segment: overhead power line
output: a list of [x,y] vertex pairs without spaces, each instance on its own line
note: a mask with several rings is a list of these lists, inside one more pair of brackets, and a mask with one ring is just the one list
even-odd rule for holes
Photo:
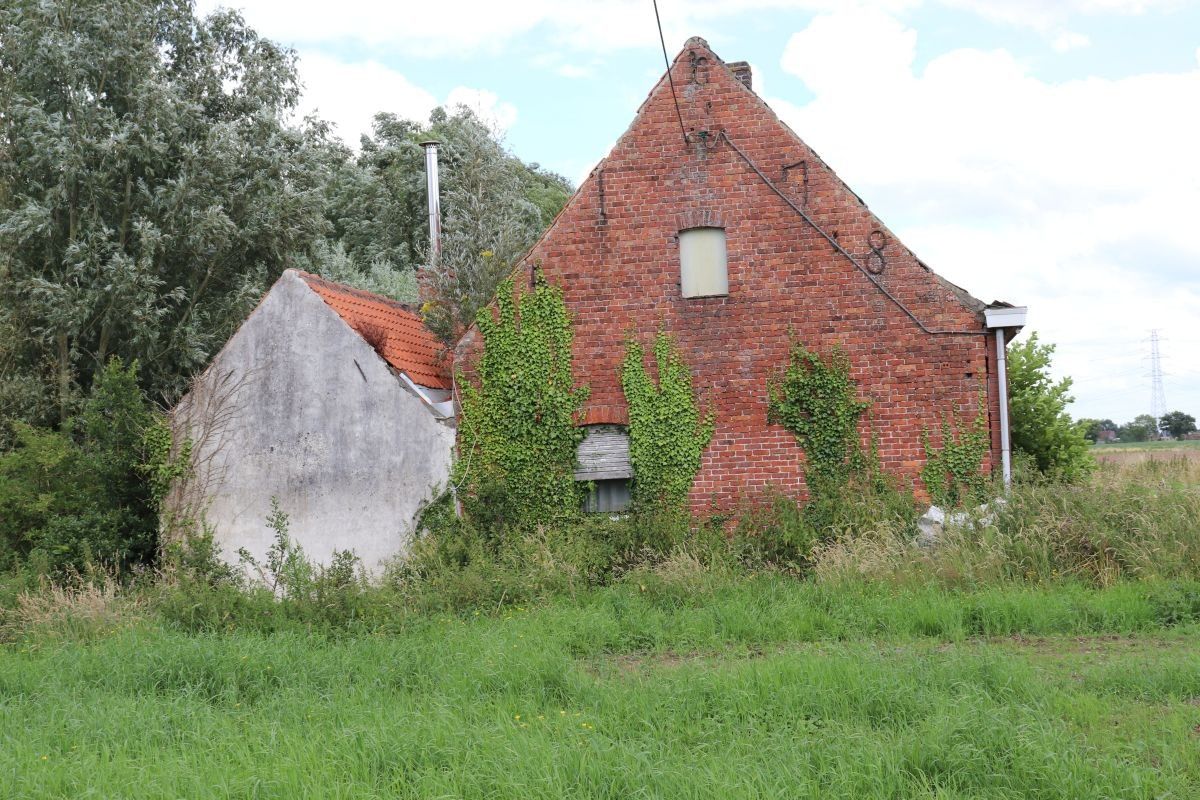
[[681,113],[673,80],[671,65],[665,44],[660,16],[657,4],[657,0],[652,0],[661,47],[667,72],[667,75],[684,143],[688,142],[687,132],[683,122]]

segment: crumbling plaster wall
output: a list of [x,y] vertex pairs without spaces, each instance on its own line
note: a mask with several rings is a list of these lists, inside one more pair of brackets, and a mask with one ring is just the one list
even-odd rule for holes
[[[293,272],[287,271],[226,346],[175,412],[176,425],[198,442],[194,459],[204,515],[225,560],[237,564],[239,547],[262,561],[275,534],[264,524],[274,496],[290,518],[290,535],[313,561],[327,564],[335,550],[352,550],[370,572],[378,572],[386,561],[407,549],[421,508],[448,484],[455,433],[452,424],[438,420],[368,344]],[[219,430],[194,411],[200,394],[217,392],[217,385],[229,388],[221,402]]]

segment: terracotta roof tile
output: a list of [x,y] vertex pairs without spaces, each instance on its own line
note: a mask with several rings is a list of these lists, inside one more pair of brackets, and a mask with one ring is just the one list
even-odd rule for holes
[[345,321],[393,367],[407,374],[414,383],[431,388],[447,389],[451,387],[448,359],[444,358],[445,348],[423,323],[419,315],[404,304],[381,296],[330,281],[298,270],[298,275]]

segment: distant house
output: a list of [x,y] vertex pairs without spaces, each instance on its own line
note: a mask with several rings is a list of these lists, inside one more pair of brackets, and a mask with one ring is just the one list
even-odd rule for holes
[[406,548],[422,506],[447,485],[455,433],[450,374],[439,356],[440,346],[415,313],[400,303],[288,269],[172,412],[176,433],[195,442],[196,475],[176,489],[175,507],[202,513],[227,561],[236,562],[241,547],[261,561],[275,534],[264,524],[274,497],[290,519],[290,534],[314,561],[327,562],[335,550],[352,550],[371,571]]
[[1097,437],[1096,441],[1099,443],[1110,442],[1117,440],[1118,434],[1116,430],[1105,429],[1097,432]]
[[[715,431],[690,495],[693,510],[729,509],[746,497],[772,489],[803,497],[803,454],[791,432],[767,420],[767,382],[785,366],[792,337],[813,349],[843,348],[861,393],[872,401],[870,419],[883,469],[916,482],[926,459],[923,436],[939,447],[941,420],[970,424],[981,406],[992,443],[983,468],[1000,465],[1002,450],[998,357],[1024,322],[1024,310],[1004,303],[985,304],[936,274],[903,245],[829,166],[754,93],[748,64],[723,62],[701,38],[688,41],[607,157],[597,165],[517,271],[540,268],[548,281],[562,288],[575,322],[575,374],[590,387],[578,477],[597,486],[588,507],[602,511],[620,509],[629,498],[628,415],[618,376],[629,335],[647,342],[661,328],[674,335],[693,372],[696,391],[715,413]],[[481,345],[471,330],[458,348],[459,363],[469,366]],[[889,125],[921,124],[914,120],[870,119],[862,119],[886,138]]]

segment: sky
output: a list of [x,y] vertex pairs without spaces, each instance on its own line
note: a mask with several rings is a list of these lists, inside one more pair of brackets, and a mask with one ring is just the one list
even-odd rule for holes
[[[1072,415],[1127,421],[1151,410],[1150,334],[1160,333],[1166,406],[1200,415],[1200,0],[660,0],[667,49],[673,57],[690,35],[703,36],[722,60],[751,62],[756,92],[859,194],[899,238],[935,271],[985,301],[998,299],[1030,307],[1027,331],[1056,346],[1054,373],[1074,379]],[[449,0],[442,2],[354,0],[197,0],[202,13],[222,5],[239,9],[258,32],[295,49],[306,92],[302,111],[324,117],[352,147],[379,110],[421,120],[438,104],[467,104],[494,122],[515,154],[580,182],[623,133],[664,68],[651,0]]]

